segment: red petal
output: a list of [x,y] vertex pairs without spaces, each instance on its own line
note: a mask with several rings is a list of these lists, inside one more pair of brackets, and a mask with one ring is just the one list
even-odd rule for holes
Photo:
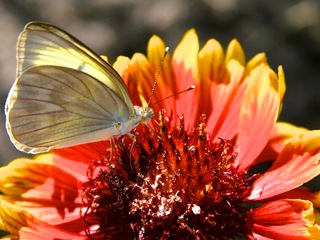
[[303,133],[307,131],[307,129],[301,127],[297,127],[291,124],[283,122],[277,122],[273,129],[269,140],[265,148],[254,162],[252,165],[254,165],[267,161],[276,159],[278,155],[282,150],[287,143],[293,138],[298,136]]
[[278,79],[274,72],[270,69],[268,65],[263,64],[251,71],[247,80],[248,82],[248,87],[243,99],[239,124],[239,132],[237,142],[239,148],[237,161],[243,169],[249,166],[261,152],[267,143],[270,135],[275,123],[279,108],[280,100],[278,90]]
[[39,155],[35,160],[25,159],[18,159],[12,162],[8,166],[0,168],[0,188],[3,193],[10,196],[21,196],[25,198],[58,201],[56,200],[65,201],[69,201],[77,203],[82,203],[80,190],[82,186],[82,182],[79,181],[79,178],[84,180],[86,166],[82,163],[71,161],[67,159],[56,158],[53,160],[53,154],[46,154],[44,155]]
[[253,183],[252,191],[248,199],[255,200],[264,200],[298,187],[315,177],[320,173],[320,131],[309,131],[299,137],[300,138],[296,138],[286,145],[270,169]]
[[[197,57],[199,49],[199,45],[198,38],[194,30],[192,29],[186,33],[174,52],[172,59],[172,64],[174,77],[174,81],[176,81],[177,91],[178,92],[185,90],[196,83],[195,76],[197,69]],[[186,125],[193,127],[198,120],[196,115],[197,111],[197,106],[198,100],[196,97],[195,91],[188,91],[188,92],[178,95],[174,97],[176,106],[175,110],[173,113],[173,120],[176,120],[179,124],[177,116],[184,116],[186,120]],[[170,113],[170,108],[165,109]],[[177,124],[174,121],[173,124]]]
[[[239,111],[240,113],[241,102],[245,88],[241,83],[243,79],[244,67],[237,61],[234,60],[226,64],[224,61],[223,49],[219,43],[211,38],[199,52],[198,63],[198,68],[199,82],[196,86],[195,90],[199,98],[198,115],[204,113],[208,117],[206,129],[213,139],[217,137],[228,139],[232,139],[238,131]],[[242,52],[236,50],[235,56],[239,55],[238,52]],[[230,57],[232,56],[229,52]]]
[[319,208],[320,206],[320,192],[313,192],[306,188],[300,187],[301,188],[294,189],[284,193],[271,198],[272,199],[268,199],[268,201],[272,201],[286,198],[295,199],[307,200],[311,202],[314,206],[315,207]]
[[73,202],[63,201],[55,200],[57,201],[42,201],[38,199],[26,199],[19,197],[5,196],[1,196],[0,200],[3,202],[7,202],[12,204],[31,214],[38,219],[43,222],[49,223],[53,226],[58,226],[62,229],[67,230],[71,232],[76,233],[83,231],[84,227],[84,222],[82,216],[83,212],[86,210],[86,206],[82,206],[82,204],[77,204]]
[[[110,141],[100,141],[98,142],[88,143],[71,147],[67,148],[59,149],[52,150],[51,152],[64,158],[72,160],[72,162],[76,161],[81,163],[88,164],[94,159],[100,159],[102,153],[103,153],[108,149],[110,148]],[[63,163],[66,160],[62,160],[59,164]]]
[[52,226],[46,223],[39,220],[30,214],[20,208],[5,201],[1,201],[0,210],[0,216],[4,226],[5,226],[6,230],[10,232],[12,236],[19,237],[19,239],[31,239],[35,240],[52,239],[87,239],[87,237],[69,232],[63,230]]
[[253,223],[253,236],[259,239],[294,239],[298,240],[305,239],[320,239],[320,230],[319,225],[315,224],[315,218],[313,206],[309,201],[293,200],[286,199],[268,203],[251,211],[250,215],[251,215]]

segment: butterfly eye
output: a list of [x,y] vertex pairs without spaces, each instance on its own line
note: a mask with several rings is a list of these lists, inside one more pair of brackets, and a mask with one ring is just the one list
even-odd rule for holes
[[115,124],[117,125],[115,126],[116,130],[119,130],[121,126],[121,122],[120,124],[119,122]]

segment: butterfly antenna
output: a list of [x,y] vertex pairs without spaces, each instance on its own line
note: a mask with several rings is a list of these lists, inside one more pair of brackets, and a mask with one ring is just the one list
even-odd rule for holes
[[173,94],[166,97],[157,101],[149,107],[151,107],[151,108],[155,105],[169,98],[180,94],[183,93],[187,92],[191,90],[195,89],[195,85],[191,85],[189,88]]
[[169,50],[169,47],[166,47],[164,55],[160,64],[160,66],[157,73],[155,80],[152,87],[150,96],[148,102],[148,106],[150,106],[151,99],[154,93],[156,85],[160,75],[164,62],[166,56]]

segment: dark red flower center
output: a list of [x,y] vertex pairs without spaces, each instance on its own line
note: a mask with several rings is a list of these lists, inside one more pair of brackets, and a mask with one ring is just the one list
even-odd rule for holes
[[222,139],[211,141],[205,130],[205,116],[202,117],[197,128],[191,132],[185,129],[183,117],[180,117],[180,126],[170,127],[170,119],[165,117],[165,113],[161,113],[158,126],[154,130],[142,125],[135,130],[135,140],[130,136],[121,137],[112,152],[108,150],[98,159],[92,162],[88,170],[89,181],[83,187],[84,193],[83,197],[88,209],[84,217],[87,225],[87,235],[93,238],[122,239],[223,239],[241,237],[250,232],[250,220],[247,216],[248,209],[243,206],[244,196],[249,187],[246,171],[241,171],[233,164],[237,154],[231,141]]

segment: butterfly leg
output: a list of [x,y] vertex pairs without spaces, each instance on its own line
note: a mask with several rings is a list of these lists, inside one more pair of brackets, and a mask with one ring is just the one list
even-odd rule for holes
[[144,123],[146,127],[156,135],[159,140],[162,140],[161,135],[160,137],[159,133],[157,133],[151,125],[147,123]]
[[110,155],[110,161],[112,158],[113,151],[116,149],[115,138],[116,136],[112,136],[111,139],[111,146],[110,150],[111,148]]
[[129,162],[130,160],[130,166],[133,172],[134,171],[135,171],[132,164],[132,153],[134,145],[136,141],[136,135],[135,135],[131,133],[127,133],[132,139],[133,137],[133,141],[130,149],[130,155],[129,160],[130,158]]

